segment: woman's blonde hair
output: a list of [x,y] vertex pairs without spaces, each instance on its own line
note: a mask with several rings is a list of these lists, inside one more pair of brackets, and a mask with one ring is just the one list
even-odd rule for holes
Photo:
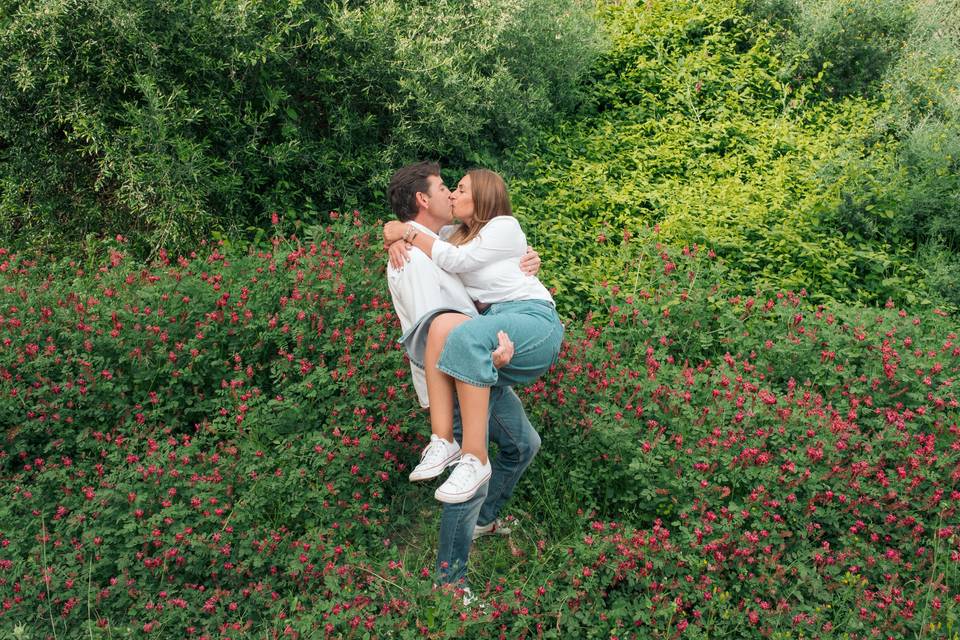
[[474,214],[469,224],[461,224],[457,230],[452,234],[449,240],[452,244],[461,245],[466,243],[473,239],[490,220],[498,216],[507,215],[512,216],[512,209],[506,185],[501,176],[494,172],[486,169],[471,169],[466,173],[470,178],[472,196],[474,207]]

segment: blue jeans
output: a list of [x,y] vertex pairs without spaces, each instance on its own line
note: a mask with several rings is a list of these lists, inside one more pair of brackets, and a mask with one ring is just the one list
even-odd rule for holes
[[[541,376],[557,360],[564,332],[564,328],[552,303],[544,300],[520,300],[491,304],[482,314],[474,316],[451,330],[446,340],[436,367],[454,378],[479,387],[510,386],[529,383]],[[424,368],[426,346],[430,325],[437,316],[454,310],[440,308],[423,315],[400,339],[411,361],[420,368]],[[505,331],[515,346],[514,354],[509,363],[500,369],[494,367],[490,353],[498,347],[498,331]]]
[[[474,528],[478,524],[484,525],[494,521],[505,503],[511,496],[518,480],[538,452],[541,442],[540,437],[529,421],[519,399],[510,387],[492,387],[489,408],[488,439],[497,443],[499,452],[491,461],[492,473],[490,481],[478,490],[475,496],[466,502],[458,504],[443,504],[439,536],[437,568],[440,584],[465,582],[468,559]],[[459,442],[462,437],[462,426],[458,406],[454,414],[454,434]]]
[[[531,383],[545,373],[556,360],[560,350],[564,328],[552,303],[544,300],[520,300],[491,304],[482,314],[454,327],[447,337],[436,368],[457,379],[478,387],[488,387],[493,385],[508,386]],[[492,363],[491,353],[498,346],[498,331],[505,331],[516,347],[509,363],[498,370]]]

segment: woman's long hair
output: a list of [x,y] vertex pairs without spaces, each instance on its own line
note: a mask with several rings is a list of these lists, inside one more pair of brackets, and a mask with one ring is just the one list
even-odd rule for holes
[[506,185],[501,176],[494,172],[486,169],[471,169],[466,174],[470,177],[471,191],[474,207],[474,215],[469,224],[461,224],[457,230],[451,235],[449,242],[455,245],[462,245],[472,240],[489,221],[498,216],[507,215],[512,216],[512,209]]

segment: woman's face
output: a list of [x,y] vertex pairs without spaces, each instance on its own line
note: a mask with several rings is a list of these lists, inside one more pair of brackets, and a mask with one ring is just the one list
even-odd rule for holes
[[471,189],[471,180],[469,175],[465,175],[459,182],[457,186],[451,193],[450,198],[453,216],[464,224],[468,224],[472,221],[474,212],[474,204]]

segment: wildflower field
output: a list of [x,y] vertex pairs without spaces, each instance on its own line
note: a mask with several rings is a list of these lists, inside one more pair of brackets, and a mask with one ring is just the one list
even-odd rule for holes
[[160,254],[148,264],[127,257],[122,237],[98,260],[59,259],[0,250],[0,419],[6,426],[0,451],[0,638],[705,638],[732,637],[955,638],[960,636],[960,405],[956,396],[960,354],[956,319],[944,312],[812,306],[802,291],[726,297],[719,285],[726,267],[707,248],[665,249],[652,233],[629,242],[638,285],[631,291],[608,288],[609,304],[570,322],[560,360],[542,380],[519,392],[545,444],[508,508],[519,518],[514,536],[477,542],[469,579],[480,599],[466,608],[457,595],[434,589],[431,574],[438,505],[405,478],[427,435],[426,415],[417,407],[383,275],[386,254],[359,215],[331,215],[302,239],[279,235],[259,249],[242,252],[207,243],[187,255]]

